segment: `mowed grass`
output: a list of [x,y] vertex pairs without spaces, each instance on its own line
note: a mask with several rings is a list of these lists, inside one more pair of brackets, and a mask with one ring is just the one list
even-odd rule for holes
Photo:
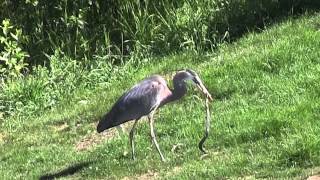
[[[0,138],[0,179],[33,179],[52,176],[76,179],[162,178],[167,179],[229,178],[233,179],[242,178],[303,178],[320,171],[320,95],[320,14],[311,16],[307,15],[295,20],[288,20],[259,33],[251,33],[232,44],[221,45],[215,54],[201,55],[189,53],[154,59],[137,68],[129,67],[121,79],[105,89],[90,93],[78,92],[74,99],[66,99],[62,105],[49,112],[43,112],[43,116],[26,118],[16,117],[7,120],[1,125]],[[156,129],[158,141],[167,161],[163,163],[151,142],[148,123],[144,120],[139,123],[136,132],[136,161],[132,161],[127,136],[120,136],[116,133],[108,136],[98,136],[95,131],[95,126],[99,119],[111,106],[120,95],[141,79],[152,74],[159,73],[170,79],[175,70],[188,67],[198,72],[215,99],[211,105],[212,122],[210,135],[204,146],[210,153],[205,159],[200,159],[201,154],[197,146],[204,129],[205,111],[201,94],[190,85],[188,95],[178,102],[163,107],[156,115]],[[88,141],[84,150],[77,149],[77,144]],[[176,150],[170,151],[176,144],[181,144]]]

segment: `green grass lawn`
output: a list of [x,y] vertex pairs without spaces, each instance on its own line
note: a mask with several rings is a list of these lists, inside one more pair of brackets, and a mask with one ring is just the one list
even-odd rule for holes
[[[260,33],[251,33],[231,44],[221,45],[215,53],[204,55],[199,55],[192,52],[155,59],[138,68],[130,67],[120,81],[114,81],[110,87],[91,93],[78,92],[74,99],[66,99],[61,106],[49,112],[43,112],[41,116],[24,118],[17,116],[7,119],[0,127],[0,179],[35,179],[45,175],[54,175],[72,179],[96,179],[147,178],[182,179],[215,178],[219,179],[258,178],[303,178],[313,173],[320,172],[320,25],[320,15],[316,14],[277,24]],[[195,70],[202,78],[205,84],[215,99],[211,105],[212,122],[210,135],[205,145],[210,154],[203,159],[197,145],[203,134],[204,127],[205,111],[201,94],[191,85],[187,95],[180,101],[163,107],[156,115],[156,129],[158,141],[167,161],[163,163],[150,139],[148,123],[143,119],[138,125],[136,135],[136,161],[132,161],[127,136],[119,136],[114,129],[100,136],[96,132],[96,124],[101,116],[106,112],[120,95],[141,79],[157,72],[170,79],[175,70],[188,67]],[[181,144],[175,151],[171,151],[172,146]]]

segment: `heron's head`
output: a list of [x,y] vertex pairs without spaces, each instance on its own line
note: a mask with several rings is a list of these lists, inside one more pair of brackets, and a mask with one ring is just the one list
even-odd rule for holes
[[187,69],[180,71],[185,76],[184,79],[188,80],[192,80],[192,81],[198,88],[202,93],[212,101],[213,100],[211,95],[208,91],[206,87],[204,85],[202,81],[196,72],[190,69]]

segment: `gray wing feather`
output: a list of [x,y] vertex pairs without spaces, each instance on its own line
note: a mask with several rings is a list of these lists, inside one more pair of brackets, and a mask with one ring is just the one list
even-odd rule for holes
[[142,81],[127,92],[123,94],[113,106],[112,108],[100,121],[97,128],[99,133],[104,130],[118,125],[131,120],[138,119],[148,114],[160,103],[159,99],[159,95],[161,90],[161,86],[158,81],[157,82],[154,76],[149,78]]
[[160,88],[159,90],[158,86],[154,86],[154,81],[149,79],[146,79],[135,86],[121,97],[118,101],[117,103],[122,109],[126,111],[130,111],[134,110],[135,111],[130,114],[136,117],[136,116],[140,116],[147,115],[155,106],[159,104],[158,95],[160,92]]

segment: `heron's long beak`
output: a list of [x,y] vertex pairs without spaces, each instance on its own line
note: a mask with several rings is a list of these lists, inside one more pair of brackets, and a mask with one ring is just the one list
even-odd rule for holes
[[196,77],[196,84],[197,86],[204,95],[211,101],[213,100],[211,94],[209,93],[207,89],[202,82],[199,77]]

